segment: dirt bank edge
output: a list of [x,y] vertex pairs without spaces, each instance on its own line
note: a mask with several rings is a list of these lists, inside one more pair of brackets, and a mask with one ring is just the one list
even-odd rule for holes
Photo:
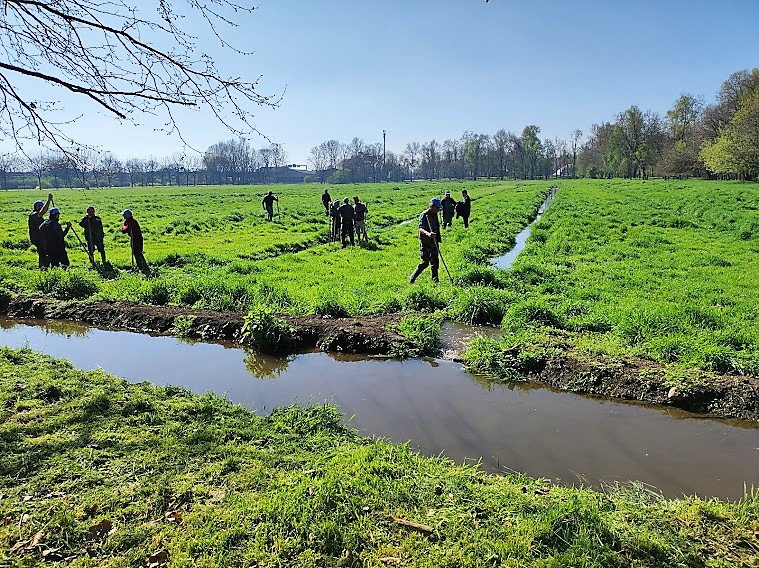
[[718,417],[759,421],[759,378],[740,375],[722,375],[694,370],[697,379],[690,382],[673,380],[667,367],[651,361],[635,359],[615,359],[580,352],[566,345],[562,349],[553,349],[543,357],[533,359],[529,369],[520,364],[519,348],[513,348],[504,352],[500,355],[508,367],[508,361],[513,362],[512,368],[522,367],[519,372],[528,379],[559,389],[572,392],[675,407],[690,412]]
[[[184,337],[223,341],[241,341],[244,314],[236,312],[198,310],[176,306],[156,306],[124,302],[96,301],[64,301],[38,296],[0,294],[0,314],[14,318],[64,320],[77,321],[100,327],[150,333],[179,335],[178,329]],[[311,315],[303,316],[280,316],[296,329],[296,350],[316,349],[349,353],[382,356],[413,355],[417,350],[412,342],[392,330],[391,326],[403,319],[401,313],[357,318],[334,318]]]
[[[698,384],[671,386],[665,366],[642,360],[615,360],[599,356],[590,356],[565,347],[533,362],[529,369],[521,368],[521,374],[529,379],[566,391],[676,407],[687,411],[720,417],[759,421],[759,379],[745,376],[705,374]],[[77,321],[100,327],[120,329],[145,333],[177,334],[177,322],[183,320],[182,335],[208,340],[239,341],[243,322],[242,313],[199,310],[175,306],[154,306],[124,302],[92,301],[63,301],[37,296],[0,294],[0,314],[15,318]],[[389,328],[403,319],[401,313],[378,316],[362,316],[358,318],[326,318],[318,316],[281,316],[297,329],[298,348],[381,356],[415,355],[416,349],[413,343]],[[521,367],[518,349],[502,353],[503,358],[514,362],[513,368]]]

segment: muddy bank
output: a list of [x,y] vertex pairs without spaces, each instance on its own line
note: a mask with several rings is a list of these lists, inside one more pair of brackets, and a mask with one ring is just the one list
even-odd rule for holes
[[[590,356],[568,348],[532,362],[529,369],[522,369],[528,379],[571,392],[623,399],[676,407],[690,412],[749,420],[759,420],[759,379],[740,375],[720,375],[704,372],[695,383],[684,386],[672,386],[668,380],[666,367],[651,361],[637,360],[614,360],[601,356]],[[502,354],[506,358],[515,362],[515,367],[519,367],[519,353],[516,348]]]
[[[672,406],[691,412],[759,421],[759,379],[745,376],[703,373],[696,384],[673,388],[667,380],[666,367],[653,362],[640,360],[616,360],[579,353],[565,345],[550,351],[551,355],[532,361],[526,369],[516,349],[502,353],[506,364],[530,380],[572,392]],[[34,296],[12,296],[0,294],[0,314],[16,318],[53,319],[78,321],[98,327],[150,333],[179,335],[208,340],[240,341],[243,322],[243,313],[206,311],[173,306],[152,306],[121,302],[69,302]],[[416,351],[414,344],[389,328],[403,319],[401,313],[379,316],[363,316],[359,318],[335,318],[316,316],[281,316],[297,330],[295,348],[300,351],[317,350],[383,356],[414,355]]]
[[[227,312],[193,309],[175,306],[154,306],[122,302],[94,301],[60,301],[44,297],[0,295],[0,314],[15,318],[53,319],[77,321],[104,328],[121,329],[146,333],[170,334],[207,340],[241,341],[244,314],[236,312]],[[369,355],[387,355],[412,354],[416,351],[413,344],[389,327],[403,319],[400,313],[380,316],[363,316],[359,318],[336,318],[317,316],[280,316],[296,329],[296,349],[301,350],[317,349]]]

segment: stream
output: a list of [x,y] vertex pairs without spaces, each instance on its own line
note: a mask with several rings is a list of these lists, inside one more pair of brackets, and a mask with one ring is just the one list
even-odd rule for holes
[[200,394],[211,391],[265,416],[275,407],[288,404],[333,403],[341,409],[348,424],[364,434],[409,444],[428,456],[441,454],[458,463],[480,463],[483,469],[494,472],[516,471],[566,484],[601,486],[635,479],[670,497],[693,494],[734,500],[743,497],[745,487],[759,486],[759,423],[710,419],[669,408],[657,408],[559,392],[530,383],[500,384],[465,372],[457,362],[440,359],[385,360],[318,352],[282,357],[261,356],[234,344],[190,343],[173,337],[104,330],[68,322],[0,319],[0,345],[29,348],[69,360],[80,369],[99,368],[133,382],[148,380],[159,385],[178,385]]
[[557,192],[558,188],[554,186],[538,210],[536,218],[515,237],[515,246],[508,252],[504,255],[490,259],[495,268],[504,269],[509,269],[512,265],[518,255],[525,247],[532,230],[532,226],[539,221],[550,205]]

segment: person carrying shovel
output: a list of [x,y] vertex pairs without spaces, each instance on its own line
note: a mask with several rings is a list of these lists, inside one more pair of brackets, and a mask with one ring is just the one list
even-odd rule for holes
[[99,252],[104,266],[106,262],[106,256],[104,248],[104,231],[101,218],[95,214],[95,210],[93,206],[89,206],[86,211],[86,216],[79,222],[79,226],[84,229],[84,234],[87,247],[87,251],[91,261],[94,263],[94,251],[96,248]]
[[121,228],[121,232],[129,235],[133,266],[136,261],[137,266],[144,274],[149,275],[150,271],[149,267],[146,262],[143,253],[143,247],[144,245],[142,233],[138,221],[134,218],[131,210],[125,209],[122,214],[124,220],[124,224]]
[[43,237],[40,231],[40,227],[44,221],[44,215],[48,210],[53,200],[53,196],[51,192],[47,198],[47,203],[40,200],[35,201],[33,205],[33,210],[28,217],[29,240],[35,245],[38,255],[38,266],[41,270],[45,270],[49,265],[49,260],[45,251]]

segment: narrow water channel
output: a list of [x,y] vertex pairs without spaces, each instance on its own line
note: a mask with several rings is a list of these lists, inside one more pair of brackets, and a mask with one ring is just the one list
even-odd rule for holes
[[100,368],[133,382],[147,380],[160,385],[181,385],[197,393],[214,392],[264,415],[279,405],[332,402],[338,406],[352,425],[364,434],[407,443],[428,455],[442,454],[459,463],[481,461],[484,468],[491,471],[517,471],[570,484],[600,484],[639,480],[674,498],[683,494],[734,499],[742,498],[745,487],[759,486],[759,430],[756,423],[708,420],[671,409],[666,410],[574,395],[526,384],[502,385],[465,373],[457,363],[438,359],[391,361],[311,352],[286,358],[262,358],[233,345],[183,342],[175,338],[93,329],[78,324],[0,319],[0,345],[30,348],[72,361],[80,369]]
[[525,247],[532,230],[532,226],[540,220],[542,216],[550,205],[558,189],[554,186],[545,200],[538,210],[536,218],[515,237],[515,246],[509,252],[504,255],[490,259],[495,268],[505,269],[509,269],[518,255]]

